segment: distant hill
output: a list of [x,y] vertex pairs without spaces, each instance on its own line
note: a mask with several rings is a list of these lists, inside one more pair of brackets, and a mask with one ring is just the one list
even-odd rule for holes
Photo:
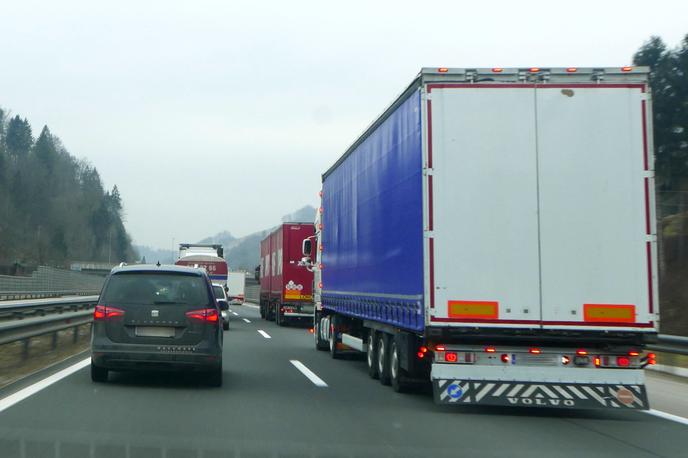
[[145,263],[154,264],[159,261],[162,264],[173,264],[177,253],[169,249],[160,249],[147,246],[135,245],[134,247],[139,255],[139,259],[136,261],[142,261],[145,257]]

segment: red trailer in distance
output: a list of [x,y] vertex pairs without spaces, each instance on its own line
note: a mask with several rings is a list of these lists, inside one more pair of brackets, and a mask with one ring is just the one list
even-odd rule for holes
[[312,291],[313,287],[313,273],[299,266],[302,256],[302,240],[314,235],[314,228],[313,223],[284,223],[269,234],[260,242],[260,255],[261,259],[260,272],[260,316],[269,320],[275,320],[278,325],[283,325],[292,320],[312,320],[314,311]]

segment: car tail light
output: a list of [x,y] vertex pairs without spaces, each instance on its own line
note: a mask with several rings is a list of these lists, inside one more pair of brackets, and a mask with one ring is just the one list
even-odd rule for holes
[[219,322],[219,315],[216,309],[210,308],[205,308],[207,309],[202,309],[190,311],[185,314],[188,318],[214,324]]
[[490,353],[494,353],[496,352],[496,348],[491,346],[489,346],[484,348],[484,351]]
[[628,367],[630,364],[630,358],[626,356],[617,356],[616,361],[617,366],[622,367]]
[[93,319],[97,321],[101,320],[105,320],[117,317],[121,317],[125,314],[124,310],[118,308],[101,305],[96,305],[94,312]]
[[455,352],[446,352],[445,355],[445,361],[450,362],[457,362],[458,360],[458,354]]

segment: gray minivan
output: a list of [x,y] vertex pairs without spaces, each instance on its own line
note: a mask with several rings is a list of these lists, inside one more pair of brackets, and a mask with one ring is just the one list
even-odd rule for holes
[[91,347],[92,354],[91,371],[92,380],[96,382],[107,381],[109,371],[128,370],[171,370],[204,372],[209,386],[222,386],[222,354],[223,336],[221,312],[213,292],[211,282],[203,269],[175,266],[137,265],[114,268],[106,280],[94,313]]

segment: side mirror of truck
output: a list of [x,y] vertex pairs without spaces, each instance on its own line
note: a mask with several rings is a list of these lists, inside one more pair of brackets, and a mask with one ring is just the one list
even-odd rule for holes
[[310,238],[308,238],[303,240],[302,245],[302,252],[305,257],[310,257],[312,253],[312,242]]

